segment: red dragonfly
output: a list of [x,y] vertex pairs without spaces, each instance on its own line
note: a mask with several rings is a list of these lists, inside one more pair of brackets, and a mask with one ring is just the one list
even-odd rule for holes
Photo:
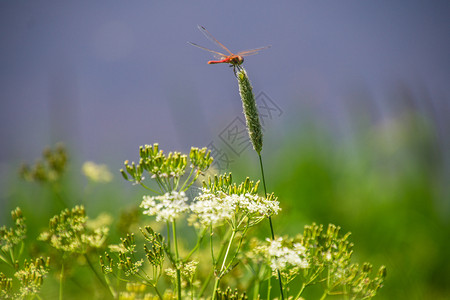
[[191,42],[189,44],[210,52],[214,54],[214,56],[219,60],[214,60],[208,61],[208,64],[213,64],[226,63],[230,64],[230,67],[233,67],[235,72],[236,67],[238,68],[244,61],[243,57],[256,54],[260,51],[271,47],[270,45],[268,46],[242,51],[235,54],[233,53],[226,47],[215,38],[202,26],[198,25],[199,30],[210,40],[228,53],[229,54],[224,54],[204,47]]

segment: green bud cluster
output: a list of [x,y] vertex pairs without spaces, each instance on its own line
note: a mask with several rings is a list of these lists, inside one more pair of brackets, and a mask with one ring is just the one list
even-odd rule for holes
[[25,239],[27,230],[25,222],[25,218],[23,217],[21,209],[18,207],[10,213],[14,222],[14,228],[8,228],[5,226],[0,227],[0,250],[2,254],[0,257],[0,259],[4,260],[6,254]]
[[237,290],[237,288],[234,292],[229,286],[225,291],[222,291],[220,288],[216,290],[216,292],[215,299],[220,300],[247,300],[248,298],[249,297],[245,294],[247,293],[239,294]]
[[206,148],[204,148],[200,149],[196,147],[192,147],[189,156],[191,163],[191,168],[195,168],[201,171],[201,172],[205,172],[213,162],[213,158],[209,155],[211,155],[211,151]]
[[[340,227],[330,224],[325,231],[323,225],[318,225],[314,224],[304,227],[304,234],[294,238],[288,238],[280,239],[282,246],[291,249],[302,249],[301,254],[307,263],[308,267],[298,268],[287,268],[280,271],[284,283],[287,284],[297,277],[301,278],[302,286],[298,295],[299,297],[304,289],[317,283],[321,283],[325,284],[323,298],[328,295],[345,295],[351,299],[369,299],[375,296],[378,290],[382,287],[386,274],[386,269],[383,265],[378,270],[377,274],[373,275],[373,268],[371,264],[367,263],[360,265],[351,263],[352,251],[353,244],[349,242],[350,233],[340,236]],[[261,242],[251,241],[251,247],[256,250],[249,257],[254,263],[259,264],[263,261],[268,259],[265,242]]]
[[22,269],[16,272],[14,276],[18,279],[21,285],[20,290],[20,297],[24,297],[29,295],[33,295],[39,292],[41,286],[42,286],[44,278],[49,270],[49,265],[50,259],[48,258],[45,259],[41,257],[34,260],[33,259],[29,261],[25,260],[24,265]]
[[144,245],[144,250],[146,254],[147,259],[151,265],[156,266],[160,266],[163,264],[164,258],[165,245],[164,240],[161,234],[153,231],[153,230],[150,226],[146,226],[145,230],[140,230],[143,235],[145,239],[149,244],[150,246]]
[[29,181],[44,182],[54,182],[60,179],[66,170],[68,158],[67,152],[63,144],[58,144],[54,150],[47,148],[43,151],[42,158],[33,165],[23,164],[19,172],[22,178]]
[[312,264],[320,271],[328,270],[329,275],[327,279],[327,290],[329,294],[337,293],[345,293],[353,297],[366,299],[375,296],[377,291],[382,285],[386,274],[384,266],[380,267],[378,274],[374,278],[370,278],[372,271],[372,265],[364,262],[361,266],[357,264],[352,264],[351,261],[353,244],[348,241],[350,233],[340,236],[340,227],[330,224],[325,232],[322,225],[313,224],[310,226],[305,226],[304,233],[300,240],[303,245],[308,249]]
[[13,279],[8,277],[4,274],[0,272],[0,299],[23,299],[28,296],[32,296],[36,295],[39,291],[43,283],[45,277],[49,270],[49,258],[44,259],[41,257],[34,260],[32,259],[28,261],[26,259],[24,262],[23,267],[17,270],[14,275],[20,283],[20,287],[18,289],[14,289],[13,284]]
[[119,252],[119,257],[118,268],[122,270],[125,274],[127,276],[135,275],[136,274],[141,270],[141,266],[143,265],[143,260],[136,260],[129,256],[124,252]]
[[100,256],[100,263],[102,270],[102,271],[105,275],[113,272],[113,266],[114,262],[110,255],[107,253],[105,253],[105,258],[102,256]]
[[[156,143],[152,145],[141,146],[139,150],[139,163],[132,162],[130,163],[127,159],[124,163],[125,167],[120,171],[124,179],[128,181],[137,183],[145,186],[143,183],[145,173],[149,174],[165,192],[169,192],[178,189],[180,178],[185,175],[188,162],[188,155],[177,152],[169,152],[167,156],[159,149],[159,145]],[[210,151],[205,148],[200,149],[192,146],[189,156],[191,173],[186,181],[181,187],[180,191],[185,191],[197,179],[199,175],[207,170],[214,159],[210,156]],[[195,176],[191,177],[194,172]]]
[[126,252],[131,253],[137,252],[135,250],[136,246],[135,241],[135,237],[133,233],[132,234],[128,234],[127,233],[126,238],[120,238],[122,245]]
[[1,271],[0,273],[0,297],[1,299],[5,299],[12,298],[11,293],[12,295],[13,283],[13,279],[8,277],[4,274]]
[[256,195],[258,193],[258,189],[260,181],[255,182],[251,180],[247,177],[244,182],[240,183],[239,185],[233,182],[231,173],[221,175],[214,175],[214,177],[209,176],[207,180],[202,183],[204,188],[209,190],[213,193],[217,191],[223,192],[229,195],[235,194],[239,195],[246,194]]
[[0,261],[8,265],[15,270],[14,276],[16,277],[20,285],[14,289],[13,283],[13,279],[0,272],[0,299],[23,299],[27,297],[36,295],[39,291],[45,276],[48,272],[49,268],[49,258],[43,259],[42,257],[37,259],[25,260],[21,268],[19,259],[22,254],[24,247],[23,241],[27,230],[24,217],[20,208],[18,207],[10,213],[14,222],[15,228],[7,228],[4,226],[0,227]]
[[[138,281],[147,286],[155,287],[162,274],[162,269],[164,262],[164,257],[168,250],[163,238],[161,234],[155,232],[148,226],[140,230],[145,240],[149,244],[144,244],[143,249],[148,262],[152,268],[152,277],[147,271],[149,269],[144,267],[145,260],[138,257],[136,247],[137,249],[136,240],[134,234],[127,234],[125,238],[121,238],[121,245],[111,245],[110,248],[111,254],[106,252],[104,256],[100,256],[100,264],[102,268],[102,271],[105,275],[113,273],[118,282],[124,281],[130,281],[132,279],[124,279],[120,277],[124,275],[127,277],[134,276],[138,279]],[[114,251],[115,258],[111,257],[113,253]]]
[[334,261],[339,261],[346,262],[350,260],[352,253],[353,244],[348,241],[348,239],[351,233],[347,233],[342,237],[338,236],[341,228],[332,224],[329,224],[327,229],[324,233],[323,225],[317,225],[314,223],[309,226],[305,226],[303,236],[301,239],[302,245],[308,249],[313,249],[315,257],[320,260],[328,253]]
[[149,173],[154,177],[179,177],[184,175],[187,164],[187,155],[184,155],[179,152],[171,152],[166,156],[162,150],[158,150],[160,146],[156,143],[153,145],[146,145],[139,148],[140,161],[137,165],[133,162],[130,165],[128,161],[124,162],[126,173],[122,168],[121,172],[124,178],[128,180],[127,172],[132,177],[134,181],[140,181],[145,171]]
[[66,254],[74,253],[81,254],[85,254],[90,248],[101,248],[106,240],[108,229],[107,227],[96,228],[95,230],[91,230],[86,226],[87,218],[85,210],[83,206],[76,206],[73,208],[64,210],[59,214],[50,219],[49,226],[49,230],[44,232],[39,236],[39,240],[45,241],[55,248],[62,251]]

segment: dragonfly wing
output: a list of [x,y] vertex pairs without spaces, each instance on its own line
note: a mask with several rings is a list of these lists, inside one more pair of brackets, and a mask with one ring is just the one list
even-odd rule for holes
[[218,59],[222,59],[226,57],[228,55],[225,55],[221,53],[207,48],[191,42],[187,42],[190,44],[194,46],[209,52],[213,53],[214,57]]
[[271,45],[268,45],[268,46],[257,48],[249,50],[242,51],[236,54],[237,55],[242,56],[246,56],[253,55],[259,53],[259,51],[266,49],[271,47]]
[[230,54],[228,55],[233,55],[233,53],[221,43],[215,38],[202,26],[198,25],[198,29],[211,41],[216,44],[227,52]]

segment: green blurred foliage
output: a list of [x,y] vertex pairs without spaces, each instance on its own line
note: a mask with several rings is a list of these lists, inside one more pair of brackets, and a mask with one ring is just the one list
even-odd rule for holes
[[[358,113],[350,122],[354,128],[352,137],[342,141],[329,131],[317,126],[317,121],[305,121],[302,127],[291,126],[278,136],[283,137],[282,145],[273,140],[275,135],[269,129],[264,138],[263,156],[269,192],[274,192],[279,198],[283,211],[273,219],[276,233],[295,235],[302,231],[304,225],[314,222],[321,224],[333,223],[342,227],[343,232],[352,231],[351,241],[355,244],[355,262],[370,261],[376,269],[381,265],[386,265],[388,276],[376,299],[448,299],[450,292],[450,261],[447,256],[450,245],[450,214],[445,204],[450,200],[448,183],[444,182],[445,167],[439,140],[432,118],[406,105],[400,105],[389,116],[375,120],[364,120],[364,114]],[[48,226],[48,220],[63,209],[60,198],[69,206],[83,204],[92,219],[102,212],[107,212],[114,218],[109,243],[116,243],[126,232],[135,231],[140,218],[136,208],[142,199],[143,189],[130,189],[117,172],[113,182],[95,185],[81,180],[81,166],[69,161],[69,172],[56,183],[28,183],[18,179],[10,184],[11,189],[5,211],[1,212],[3,220],[8,220],[10,211],[17,206],[21,207],[27,219],[28,237],[34,239]],[[67,300],[71,294],[76,299],[95,295],[96,285],[91,284],[95,279],[87,268],[69,270],[71,279],[65,285]],[[257,180],[259,176],[256,153],[249,150],[240,158],[235,160],[231,167],[234,177],[239,179],[248,176]],[[50,276],[43,288],[44,295],[58,295],[58,279]],[[43,243],[37,243],[35,247],[26,250],[26,258],[44,251]],[[262,237],[267,236],[268,226],[261,225],[261,232],[251,232]]]
[[[432,120],[423,113],[401,104],[399,109],[388,117],[367,123],[356,118],[350,122],[355,128],[352,138],[345,137],[344,142],[322,127],[311,125],[316,123],[310,122],[305,133],[305,127],[291,127],[282,135],[289,140],[284,140],[282,146],[262,153],[266,167],[266,175],[269,191],[278,195],[283,211],[274,220],[277,233],[297,234],[304,225],[314,222],[321,224],[333,223],[342,227],[344,232],[352,232],[351,240],[355,243],[355,259],[359,261],[369,261],[376,266],[386,264],[388,274],[385,285],[377,295],[377,299],[448,299],[450,292],[448,281],[450,277],[450,261],[447,256],[450,245],[450,213],[446,204],[450,199],[448,182],[445,178],[443,153]],[[270,131],[263,142],[270,145],[274,143]],[[246,167],[241,165],[234,170],[244,174]]]

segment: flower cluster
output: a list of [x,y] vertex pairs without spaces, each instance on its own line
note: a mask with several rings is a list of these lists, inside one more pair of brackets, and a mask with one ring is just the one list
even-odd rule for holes
[[15,224],[15,228],[7,228],[4,226],[0,227],[0,261],[2,261],[15,270],[14,277],[16,277],[20,285],[17,287],[13,287],[13,282],[15,286],[13,279],[0,272],[0,299],[23,299],[29,296],[36,295],[39,291],[44,279],[49,269],[49,258],[44,259],[42,258],[24,260],[22,267],[19,261],[21,255],[23,251],[23,242],[27,229],[21,209],[18,206],[11,214]]
[[303,245],[299,243],[294,243],[291,248],[283,244],[283,238],[278,238],[274,240],[266,239],[269,244],[267,248],[267,253],[270,258],[270,265],[273,271],[277,270],[283,271],[289,268],[294,268],[305,269],[309,267],[309,264],[306,258],[306,249]]
[[253,226],[265,218],[277,214],[280,210],[279,203],[274,195],[270,194],[267,198],[258,195],[257,192],[258,183],[254,183],[248,179],[239,185],[232,183],[231,179],[231,175],[216,177],[216,182],[204,186],[199,194],[189,206],[187,202],[188,200],[184,192],[171,191],[160,196],[144,196],[140,207],[144,209],[143,214],[156,217],[156,222],[165,221],[171,222],[177,219],[184,213],[191,211],[189,219],[190,223],[198,227],[206,227],[220,225],[227,222],[235,229],[245,226]]
[[10,213],[14,221],[15,228],[6,228],[6,226],[0,227],[0,251],[5,254],[7,253],[17,245],[22,242],[25,238],[27,229],[25,223],[25,218],[23,217],[21,209],[18,207]]
[[184,192],[179,192],[173,191],[160,196],[144,196],[140,207],[144,209],[143,214],[151,216],[156,216],[156,221],[167,221],[171,222],[178,218],[182,214],[186,212],[190,208],[187,204],[188,199]]
[[207,181],[203,182],[203,187],[199,196],[196,197],[190,207],[193,214],[190,218],[190,222],[196,226],[212,226],[219,225],[226,221],[236,230],[242,226],[253,226],[265,218],[277,214],[280,210],[279,203],[276,197],[272,193],[266,197],[258,196],[258,191],[259,181],[255,183],[248,178],[243,182],[239,184],[233,183],[231,173],[219,176],[209,177]]
[[65,148],[62,144],[58,144],[54,150],[48,148],[43,151],[42,159],[38,160],[32,167],[26,164],[22,165],[20,172],[21,177],[29,181],[48,182],[53,182],[58,180],[62,176],[65,171],[67,164],[67,152]]
[[213,191],[207,188],[203,188],[201,194],[195,198],[194,203],[189,207],[194,214],[191,218],[191,222],[197,220],[201,225],[206,226],[221,224],[223,221],[227,221],[231,224],[233,228],[237,228],[247,221],[250,226],[254,225],[264,218],[278,213],[280,209],[279,203],[272,194],[268,199],[252,193],[234,194],[228,194],[220,190]]
[[[306,226],[302,235],[295,238],[275,238],[247,245],[252,249],[243,255],[241,251],[246,245],[245,238],[249,228],[267,217],[271,224],[271,216],[278,214],[281,209],[277,197],[272,193],[264,197],[258,194],[259,181],[254,182],[247,178],[241,183],[234,183],[231,174],[208,176],[203,183],[199,194],[190,202],[184,191],[192,184],[201,172],[206,171],[212,161],[206,149],[192,148],[189,158],[191,162],[191,173],[184,177],[187,164],[187,156],[176,152],[171,152],[166,156],[158,149],[158,145],[149,146],[141,147],[139,164],[126,164],[126,172],[121,170],[125,179],[138,183],[159,195],[156,196],[144,196],[140,206],[143,210],[143,214],[155,217],[156,221],[167,223],[167,243],[162,236],[148,227],[141,231],[147,243],[143,246],[147,261],[134,256],[136,244],[133,235],[127,235],[120,246],[114,247],[119,257],[116,264],[108,253],[100,259],[104,274],[114,273],[114,265],[126,276],[135,276],[146,285],[152,287],[158,295],[159,299],[163,298],[157,287],[165,259],[172,265],[165,269],[165,273],[177,288],[177,299],[193,296],[196,283],[197,262],[190,258],[200,248],[206,232],[210,231],[210,251],[213,267],[210,277],[215,276],[213,299],[247,299],[245,294],[240,295],[230,290],[223,291],[219,289],[223,277],[234,269],[240,263],[248,264],[251,269],[255,270],[255,287],[275,274],[280,280],[280,287],[286,286],[286,290],[292,289],[298,295],[294,298],[299,300],[304,289],[312,285],[320,283],[325,286],[322,299],[329,295],[340,294],[358,298],[371,298],[382,285],[386,273],[383,266],[375,277],[371,276],[372,268],[371,264],[351,264],[352,244],[348,241],[349,235],[339,236],[340,228],[330,224],[327,229],[316,225]],[[184,214],[188,215],[188,223],[200,229],[196,245],[186,257],[182,258],[178,249],[176,223]],[[156,192],[142,183],[145,171],[158,184],[161,192]],[[149,275],[143,263],[149,263],[153,274]],[[301,285],[288,287],[294,280]],[[228,225],[228,231],[222,230],[221,225]],[[207,283],[202,288],[202,293],[207,287]],[[180,183],[181,178],[185,179],[184,184]],[[165,297],[170,289],[166,289]]]
[[23,268],[15,273],[14,275],[19,281],[21,285],[20,290],[20,298],[24,297],[28,295],[33,295],[39,292],[40,288],[43,283],[43,280],[49,270],[49,257],[45,261],[42,257],[37,259],[29,261],[25,260]]
[[[144,259],[135,259],[136,247],[135,237],[134,234],[127,234],[126,238],[121,238],[121,244],[117,245],[110,245],[109,247],[111,252],[117,253],[118,257],[117,267],[123,271],[126,276],[137,274],[141,269],[144,263]],[[149,244],[144,246],[144,250],[148,261],[156,270],[160,270],[164,262],[164,251],[165,251],[163,238],[161,234],[154,232],[149,226],[145,227],[145,231],[141,229],[141,233],[143,234],[144,238]],[[100,258],[100,263],[104,274],[108,274],[114,272],[114,261],[109,253],[105,253],[105,259],[102,255]]]
[[252,241],[253,246],[253,250],[249,253],[249,257],[258,263],[265,261],[270,267],[274,275],[278,270],[282,276],[283,281],[286,285],[297,276],[300,271],[310,268],[310,265],[307,250],[299,241],[295,241],[292,239],[282,238],[280,237],[274,240],[268,239],[264,242]]
[[[138,163],[125,161],[125,168],[120,171],[125,180],[137,183],[142,185],[145,178],[145,173],[149,173],[150,177],[155,179],[160,188],[168,192],[174,190],[179,183],[179,179],[186,173],[186,168],[188,164],[188,156],[179,152],[170,152],[166,155],[159,149],[159,145],[156,143],[152,145],[141,146],[139,150],[140,159]],[[205,148],[200,149],[192,147],[189,155],[191,172],[196,174],[192,178],[190,175],[187,181],[182,185],[187,189],[197,179],[200,174],[208,169],[213,160],[210,156],[210,152]]]
[[53,247],[66,253],[72,253],[85,254],[91,248],[101,248],[105,242],[109,230],[108,227],[104,226],[93,229],[89,229],[87,225],[87,217],[83,206],[75,206],[72,210],[66,209],[59,215],[54,216],[49,223],[49,230],[44,232],[39,236],[39,240],[46,241]]
[[[190,208],[193,213],[190,217],[190,222],[197,226],[199,222],[202,226],[207,226],[219,224],[225,220],[231,218],[233,211],[226,201],[221,201],[227,196],[223,193],[217,196],[215,194],[209,193],[207,189],[202,189],[202,193],[195,198],[195,202],[190,205]],[[198,221],[197,223],[194,221]]]
[[[6,277],[6,275],[0,272],[0,299],[23,299],[29,296],[36,295],[39,291],[43,283],[45,277],[49,270],[49,258],[45,259],[45,260],[41,257],[37,259],[25,260],[23,266],[14,273],[14,275],[18,280],[20,284],[20,287],[17,292],[14,292],[13,287],[13,279]],[[18,262],[17,263],[17,267],[19,267]]]
[[160,233],[155,232],[150,226],[146,226],[145,230],[140,230],[143,235],[145,239],[150,245],[144,245],[144,250],[146,254],[147,259],[152,266],[157,267],[162,265],[164,261],[165,253],[165,246],[164,239]]
[[273,271],[280,270],[283,282],[287,284],[297,277],[301,277],[302,285],[298,295],[308,286],[321,282],[326,282],[325,294],[342,294],[349,295],[358,299],[373,297],[381,286],[386,275],[385,268],[381,267],[376,275],[372,276],[372,266],[367,263],[360,265],[351,263],[352,245],[348,240],[350,234],[340,235],[340,228],[330,224],[326,230],[321,226],[314,224],[305,227],[303,235],[293,238],[278,238],[274,240],[268,239],[264,242],[253,242],[253,249],[248,257],[256,264],[260,264],[264,259]]
[[215,299],[220,300],[246,300],[249,298],[248,297],[245,293],[241,294],[236,290],[234,292],[229,286],[227,289],[223,291],[220,289],[217,290],[215,295]]

